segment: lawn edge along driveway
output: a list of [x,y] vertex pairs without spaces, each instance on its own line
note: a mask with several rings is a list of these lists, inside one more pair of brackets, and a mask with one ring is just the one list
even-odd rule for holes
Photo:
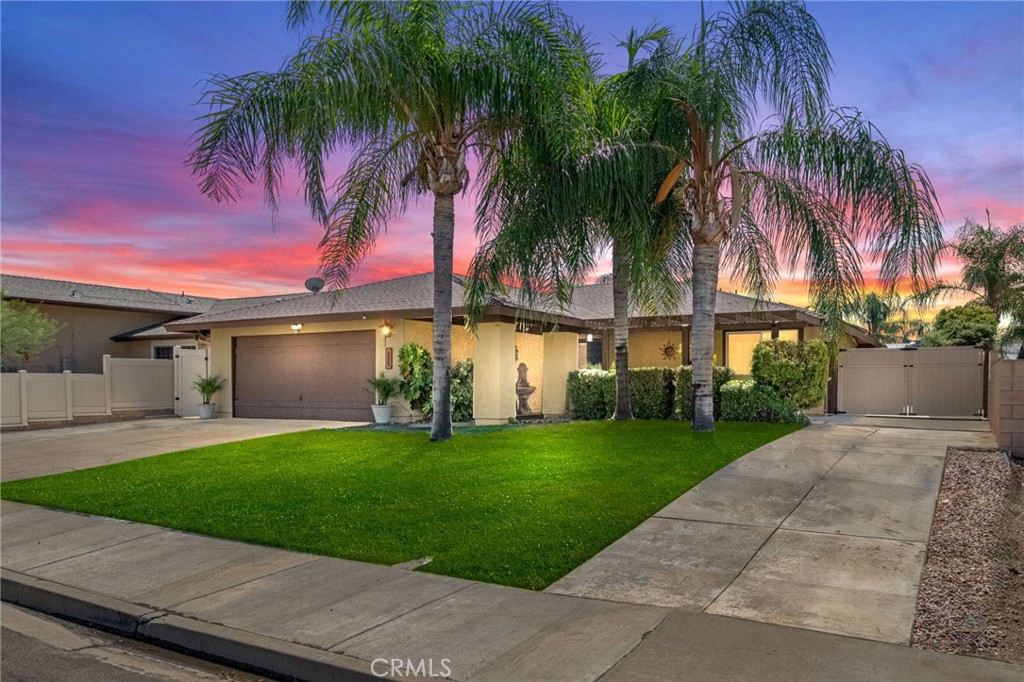
[[0,493],[3,499],[115,518],[308,553],[380,564],[396,564],[424,557],[433,559],[423,570],[455,577],[541,590],[587,560],[711,474],[746,453],[795,430],[794,426],[766,424],[720,424],[713,434],[693,434],[687,421],[580,422],[456,436],[450,443],[430,443],[425,434],[336,431],[305,432],[201,448],[48,477],[5,483]]

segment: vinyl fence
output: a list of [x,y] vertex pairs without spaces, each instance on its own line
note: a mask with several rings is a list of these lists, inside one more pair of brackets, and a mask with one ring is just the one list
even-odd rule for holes
[[173,409],[175,405],[175,364],[166,360],[112,358],[105,354],[102,374],[76,374],[69,372],[57,374],[20,372],[0,375],[0,426],[27,426],[30,421],[53,421],[70,420],[79,416],[110,415],[117,411],[134,410]]

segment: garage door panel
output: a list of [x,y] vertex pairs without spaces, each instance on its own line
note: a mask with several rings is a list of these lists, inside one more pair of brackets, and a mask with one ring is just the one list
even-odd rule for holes
[[331,419],[367,421],[372,419],[370,404],[373,398],[363,388],[375,372],[375,337],[372,331],[235,338],[235,415],[242,417],[268,418]]

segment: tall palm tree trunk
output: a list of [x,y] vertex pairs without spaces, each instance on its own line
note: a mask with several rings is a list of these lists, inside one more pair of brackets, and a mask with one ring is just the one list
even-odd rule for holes
[[630,400],[629,389],[628,343],[629,335],[629,300],[630,268],[628,252],[617,240],[613,240],[612,251],[612,276],[615,360],[616,401],[613,420],[628,420],[633,418]]
[[433,412],[430,439],[434,441],[448,441],[452,435],[451,408],[451,361],[450,357],[452,316],[452,282],[454,227],[454,196],[450,194],[435,193],[433,224],[434,305],[433,322]]
[[692,273],[692,322],[691,337],[692,383],[694,413],[692,427],[693,431],[708,432],[714,430],[713,393],[713,366],[716,298],[719,269],[720,248],[718,243],[708,244],[695,239],[693,246]]

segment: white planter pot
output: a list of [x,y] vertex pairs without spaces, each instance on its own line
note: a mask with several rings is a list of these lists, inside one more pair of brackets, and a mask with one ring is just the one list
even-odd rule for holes
[[379,425],[387,425],[391,423],[393,406],[389,404],[385,405],[372,404],[371,406],[374,415],[375,423]]
[[216,405],[211,403],[212,404],[199,404],[199,415],[201,420],[206,420],[215,418],[215,411]]

